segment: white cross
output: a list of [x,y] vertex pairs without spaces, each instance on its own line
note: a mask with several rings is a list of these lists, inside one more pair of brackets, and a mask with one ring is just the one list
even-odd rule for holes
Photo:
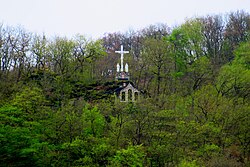
[[115,53],[117,53],[121,54],[121,70],[119,71],[123,72],[123,54],[129,53],[129,51],[124,51],[123,49],[123,45],[121,45],[121,50],[119,51],[115,51]]

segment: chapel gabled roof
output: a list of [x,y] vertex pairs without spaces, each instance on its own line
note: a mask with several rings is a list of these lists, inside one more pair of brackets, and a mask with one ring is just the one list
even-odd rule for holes
[[131,89],[135,92],[140,92],[129,82],[126,87],[125,87],[120,91]]

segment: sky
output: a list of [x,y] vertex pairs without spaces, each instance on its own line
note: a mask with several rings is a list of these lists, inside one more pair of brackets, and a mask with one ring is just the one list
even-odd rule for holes
[[250,13],[250,0],[0,0],[0,23],[10,26],[20,26],[31,32],[51,36],[61,36],[72,37],[77,34],[85,35],[86,37],[97,38],[101,37],[106,33],[121,32],[125,32],[132,29],[137,30],[141,29],[153,24],[164,23],[171,27],[179,25],[184,22],[186,18],[218,14],[225,14],[234,11],[241,10]]

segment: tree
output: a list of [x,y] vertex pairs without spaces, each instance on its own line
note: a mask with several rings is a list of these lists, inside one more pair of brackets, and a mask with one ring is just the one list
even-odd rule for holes
[[243,11],[236,11],[238,12],[233,12],[228,15],[228,21],[226,25],[224,36],[226,45],[228,45],[228,49],[227,56],[228,61],[232,61],[234,57],[233,55],[233,51],[235,50],[237,46],[240,42],[244,42],[249,38],[250,22],[250,18],[249,14]]
[[120,167],[125,166],[129,166],[138,167],[136,166],[142,167],[144,163],[143,162],[145,154],[143,151],[143,150],[142,146],[128,146],[128,148],[127,149],[117,150],[116,155],[112,158],[111,162],[111,166],[116,166]]
[[[142,57],[147,65],[147,67],[144,72],[150,71],[149,72],[149,74],[145,73],[144,75],[151,75],[156,83],[155,89],[150,91],[157,93],[153,93],[153,96],[156,96],[160,94],[162,83],[163,78],[165,78],[165,76],[169,71],[167,65],[169,65],[171,61],[169,54],[168,56],[169,51],[169,47],[163,40],[151,39],[149,38],[144,41],[144,45]],[[142,82],[151,82],[146,80]]]
[[165,24],[160,24],[156,25],[151,25],[141,30],[141,33],[144,38],[151,38],[157,40],[161,40],[161,39],[169,34],[169,27]]
[[[192,19],[188,20],[183,24],[173,29],[170,35],[165,38],[165,42],[169,45],[171,46],[170,55],[172,57],[173,61],[172,69],[170,73],[171,74],[171,78],[169,78],[171,85],[169,86],[173,89],[169,92],[179,92],[179,89],[182,90],[183,94],[186,94],[186,91],[191,91],[189,90],[184,90],[183,87],[183,82],[184,80],[187,84],[188,83],[190,82],[189,77],[190,71],[194,70],[192,66],[195,66],[199,64],[198,62],[204,62],[205,58],[202,57],[206,54],[204,54],[204,37],[202,33],[203,24],[202,24],[201,20],[197,19]],[[209,60],[206,60],[207,64],[208,64]],[[202,58],[202,60],[198,59]],[[194,79],[195,80],[198,78]],[[193,87],[194,88],[197,86]]]
[[184,46],[184,48],[186,52],[188,57],[186,57],[186,63],[191,64],[196,60],[203,56],[204,54],[203,45],[204,47],[204,38],[202,32],[202,22],[198,19],[189,19],[191,20],[187,20],[184,24],[182,24],[180,28],[181,28],[183,34],[184,40],[187,40],[187,45]]
[[1,166],[28,166],[36,164],[37,159],[33,154],[39,151],[32,147],[40,143],[40,134],[41,124],[35,121],[30,120],[28,115],[22,111],[22,109],[12,106],[8,105],[0,108],[0,142],[1,149],[0,152]]
[[202,23],[203,23],[202,28],[202,32],[204,36],[205,40],[205,44],[206,48],[205,53],[207,57],[211,58],[211,61],[216,69],[219,68],[215,66],[219,66],[225,63],[226,62],[224,52],[224,39],[225,23],[224,18],[220,15],[216,15],[214,16],[208,16],[206,17],[201,19]]
[[188,71],[188,75],[191,79],[192,90],[190,90],[190,92],[195,90],[202,86],[202,84],[206,84],[206,81],[208,84],[210,80],[211,83],[212,77],[212,71],[210,62],[208,58],[206,57],[202,57],[197,60],[191,65],[189,67]]
[[65,75],[69,73],[69,64],[72,59],[73,56],[72,53],[74,46],[74,42],[65,38],[60,38],[58,37],[54,39],[54,41],[49,44],[49,52],[51,59],[51,70],[60,75]]
[[218,77],[217,86],[218,91],[224,95],[229,95],[229,96],[238,98],[240,97],[244,99],[245,100],[249,99],[249,84],[250,80],[249,73],[250,73],[249,66],[249,55],[250,55],[248,50],[249,44],[249,42],[245,43],[244,43],[234,52],[236,53],[236,57],[232,64],[228,64],[222,67],[220,73]]
[[17,108],[21,108],[24,113],[24,115],[27,115],[28,119],[32,120],[34,119],[41,118],[43,117],[45,113],[42,113],[44,108],[45,108],[47,102],[43,94],[42,90],[36,87],[24,87],[23,90],[18,93],[17,94],[12,102],[13,105],[19,107]]
[[35,59],[35,66],[37,70],[40,70],[45,71],[47,67],[48,69],[50,66],[50,58],[48,56],[48,40],[47,40],[45,35],[41,36],[36,35],[36,36],[33,37],[32,42],[31,50],[32,52],[32,58]]

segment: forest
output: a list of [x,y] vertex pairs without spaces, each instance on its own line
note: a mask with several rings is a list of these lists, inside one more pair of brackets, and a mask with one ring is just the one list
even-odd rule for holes
[[[0,166],[6,167],[49,166],[98,166],[171,167],[175,166],[182,167],[239,167],[250,166],[250,14],[244,11],[237,11],[229,13],[190,18],[178,26],[169,27],[165,24],[151,25],[139,30],[130,30],[126,32],[105,33],[100,39],[89,39],[82,35],[77,35],[70,39],[66,37],[48,37],[30,32],[21,27],[16,27],[0,24]],[[130,52],[124,56],[124,61],[128,62],[131,75],[131,80],[140,91],[140,100],[136,102],[121,103],[114,100],[113,94],[107,91],[115,84],[116,64],[120,61],[120,56],[114,52],[119,50],[121,45]]]

